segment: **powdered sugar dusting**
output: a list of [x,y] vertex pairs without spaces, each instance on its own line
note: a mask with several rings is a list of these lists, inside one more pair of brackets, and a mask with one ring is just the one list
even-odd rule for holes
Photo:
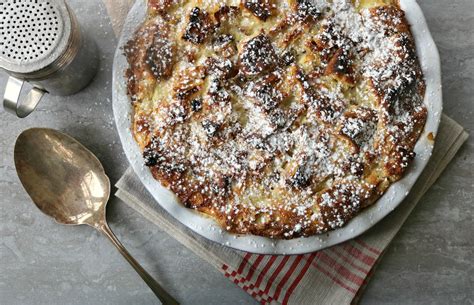
[[[422,104],[423,84],[411,37],[401,12],[396,6],[360,9],[347,0],[335,0],[331,2],[320,1],[310,8],[304,0],[293,8],[286,5],[266,6],[270,1],[264,1],[256,6],[222,9],[228,1],[213,1],[199,7],[169,5],[163,14],[177,27],[177,34],[161,35],[158,41],[164,46],[178,46],[172,57],[162,57],[174,71],[168,76],[158,72],[150,63],[152,56],[144,56],[144,62],[132,69],[130,95],[134,96],[136,132],[142,140],[145,161],[156,177],[179,196],[185,205],[215,216],[228,231],[286,238],[321,233],[341,226],[383,193],[390,183],[400,178],[413,156],[412,150],[425,119],[426,111]],[[133,56],[140,47],[134,46],[127,50],[133,68]],[[228,15],[217,23],[215,11]],[[156,49],[157,43],[152,42],[143,46]],[[292,50],[293,60],[287,60],[288,50]],[[153,87],[152,94],[141,94],[149,89]],[[251,31],[244,25],[255,24]]]

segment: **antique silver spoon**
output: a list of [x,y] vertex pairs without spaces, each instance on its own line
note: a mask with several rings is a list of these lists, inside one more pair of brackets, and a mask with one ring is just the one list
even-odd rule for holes
[[52,217],[60,224],[73,225],[79,225],[86,224],[98,230],[108,238],[142,278],[161,301],[164,304],[179,304],[176,300],[165,291],[141,266],[124,247],[111,230],[106,221],[106,206],[110,192],[110,183],[99,160],[86,148],[73,138],[56,130],[40,128],[34,128],[25,131],[19,136],[15,144],[14,155],[16,169],[21,182],[35,204],[44,213]]

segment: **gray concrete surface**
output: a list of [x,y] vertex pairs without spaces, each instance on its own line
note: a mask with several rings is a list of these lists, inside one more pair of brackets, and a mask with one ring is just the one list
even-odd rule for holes
[[[99,0],[69,0],[84,27],[93,34],[102,52],[101,70],[92,84],[78,95],[66,98],[46,97],[36,112],[27,119],[19,120],[0,110],[0,304],[156,304],[157,300],[145,285],[106,239],[87,227],[65,227],[57,225],[34,207],[20,185],[13,164],[12,152],[15,139],[22,130],[33,126],[50,127],[65,131],[80,140],[100,158],[112,180],[116,181],[127,166],[114,125],[111,104],[111,67],[116,41],[104,8]],[[362,300],[362,304],[474,304],[474,270],[473,183],[474,141],[471,137],[439,180],[424,197],[388,250]],[[131,252],[154,275],[184,304],[255,304],[251,298],[210,266],[156,227],[148,223],[115,198],[109,202],[108,214],[111,226]],[[443,74],[445,112],[460,123],[472,134],[474,130],[473,110],[474,94],[474,0],[445,1],[441,0],[422,0],[421,4],[441,54]],[[7,76],[0,74],[0,96]]]

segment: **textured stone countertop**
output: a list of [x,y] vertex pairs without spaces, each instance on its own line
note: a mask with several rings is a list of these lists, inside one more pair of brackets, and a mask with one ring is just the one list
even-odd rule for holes
[[[75,137],[97,154],[114,183],[128,167],[114,125],[111,102],[111,69],[116,40],[104,7],[100,0],[69,0],[70,4],[84,28],[92,34],[100,47],[102,60],[99,73],[92,84],[80,94],[64,98],[46,96],[34,114],[22,121],[0,110],[0,304],[158,304],[153,294],[107,240],[88,227],[65,227],[56,224],[35,208],[21,186],[15,172],[12,153],[15,140],[22,130],[32,127],[49,127],[65,131]],[[473,187],[474,140],[471,136],[441,177],[420,202],[387,251],[362,300],[362,304],[474,304],[474,196]],[[130,251],[164,286],[184,304],[255,304],[252,298],[210,266],[161,230],[146,221],[117,199],[111,198],[108,207],[108,217],[112,228]],[[445,113],[460,123],[472,134],[474,129],[474,0],[420,0],[421,5],[441,55],[443,75]],[[0,96],[2,96],[7,76],[0,72]]]

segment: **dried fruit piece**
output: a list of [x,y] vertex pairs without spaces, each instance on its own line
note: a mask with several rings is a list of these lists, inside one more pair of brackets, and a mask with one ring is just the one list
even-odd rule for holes
[[207,12],[203,11],[200,8],[196,7],[191,10],[189,17],[189,21],[184,34],[182,38],[195,44],[199,44],[203,43],[208,34],[212,28],[212,22]]

